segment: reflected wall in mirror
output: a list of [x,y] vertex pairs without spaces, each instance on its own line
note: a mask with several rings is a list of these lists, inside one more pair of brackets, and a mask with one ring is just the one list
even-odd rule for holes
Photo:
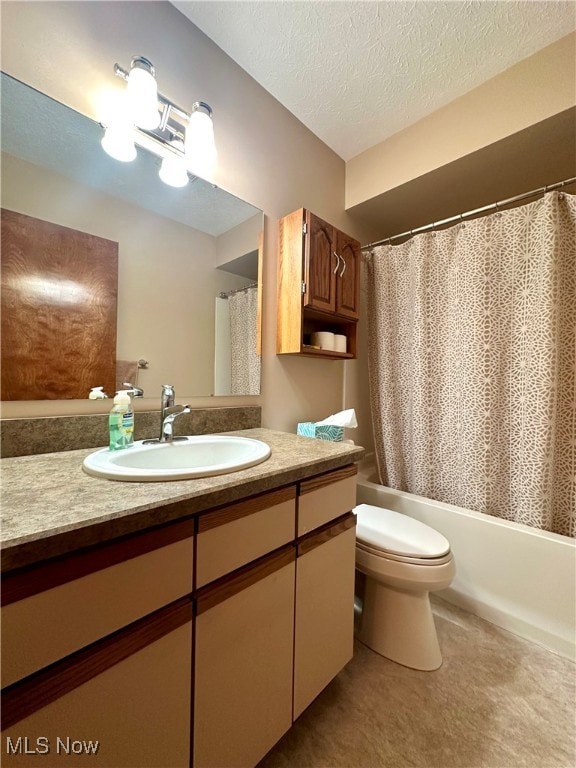
[[[1,90],[2,122],[2,208],[118,243],[118,295],[116,352],[120,379],[123,371],[138,371],[136,385],[144,390],[144,397],[158,397],[162,383],[172,383],[179,398],[213,395],[252,395],[260,393],[260,276],[263,212],[199,178],[192,178],[186,188],[167,187],[158,177],[160,159],[140,149],[133,163],[121,163],[107,156],[100,145],[101,125],[2,73]],[[137,360],[147,360],[147,367],[137,368]]]

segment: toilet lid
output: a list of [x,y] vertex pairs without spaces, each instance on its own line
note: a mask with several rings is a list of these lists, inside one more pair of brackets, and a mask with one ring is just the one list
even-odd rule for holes
[[449,541],[436,530],[419,521],[402,514],[386,509],[365,504],[361,504],[353,509],[357,517],[356,538],[372,548],[398,555],[423,558],[435,558],[440,557],[448,553],[450,549]]

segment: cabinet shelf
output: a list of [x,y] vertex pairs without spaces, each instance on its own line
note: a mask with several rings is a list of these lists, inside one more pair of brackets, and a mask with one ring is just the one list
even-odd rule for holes
[[304,356],[319,357],[327,359],[354,359],[355,355],[350,352],[343,353],[331,350],[326,350],[308,346],[303,344],[301,351],[291,354],[298,354]]

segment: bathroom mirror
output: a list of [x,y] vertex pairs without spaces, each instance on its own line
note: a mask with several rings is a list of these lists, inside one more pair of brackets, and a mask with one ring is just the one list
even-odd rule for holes
[[1,94],[2,208],[118,243],[118,281],[116,358],[138,374],[136,383],[148,398],[159,396],[161,383],[172,383],[179,398],[229,394],[247,395],[260,394],[259,326],[260,274],[263,216],[260,210],[202,179],[192,177],[186,188],[169,187],[158,178],[160,159],[140,148],[136,160],[126,164],[109,157],[101,147],[102,129],[99,124],[2,72]]

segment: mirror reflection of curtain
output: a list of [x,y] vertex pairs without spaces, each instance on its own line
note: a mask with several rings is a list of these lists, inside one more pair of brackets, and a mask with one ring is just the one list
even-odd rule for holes
[[257,353],[257,288],[253,287],[245,290],[241,290],[229,296],[231,357],[231,394],[241,394],[258,395],[260,390],[260,357]]
[[230,336],[230,314],[228,298],[217,296],[215,299],[215,336],[214,385],[214,395],[219,396],[229,396],[231,393],[231,359]]

